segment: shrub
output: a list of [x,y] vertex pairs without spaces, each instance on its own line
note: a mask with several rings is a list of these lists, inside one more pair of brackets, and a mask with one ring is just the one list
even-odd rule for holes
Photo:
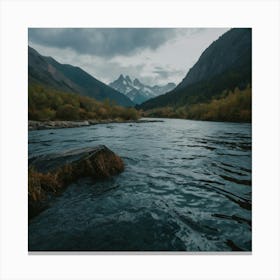
[[251,108],[252,104],[251,87],[247,86],[243,91],[237,88],[232,92],[223,91],[219,98],[212,99],[209,103],[202,103],[191,105],[186,104],[186,106],[176,107],[166,107],[158,108],[147,111],[143,113],[144,116],[149,117],[158,117],[179,118],[183,118],[200,120],[221,121],[249,122],[251,121]]
[[57,119],[66,120],[78,120],[79,118],[79,109],[70,104],[66,104],[59,108],[56,113],[56,117]]

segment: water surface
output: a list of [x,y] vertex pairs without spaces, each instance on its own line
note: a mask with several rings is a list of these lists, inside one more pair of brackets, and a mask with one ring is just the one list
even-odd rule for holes
[[29,157],[83,147],[89,147],[104,144],[124,159],[125,171],[121,174],[110,179],[97,182],[85,178],[69,186],[64,193],[53,201],[50,207],[29,222],[29,250],[46,250],[139,251],[221,251],[241,250],[251,251],[251,124],[208,122],[171,119],[164,119],[164,122],[142,123],[102,124],[87,127],[36,131],[29,131]]

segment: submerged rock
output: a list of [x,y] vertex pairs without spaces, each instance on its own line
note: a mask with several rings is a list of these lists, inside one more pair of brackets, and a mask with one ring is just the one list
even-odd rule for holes
[[60,192],[69,184],[83,177],[91,177],[93,180],[106,178],[118,174],[124,170],[124,165],[122,159],[104,145],[102,145],[92,148],[87,148],[72,150],[56,154],[51,154],[29,159],[28,182],[28,196],[29,218],[33,217],[46,208],[51,198],[56,194]]

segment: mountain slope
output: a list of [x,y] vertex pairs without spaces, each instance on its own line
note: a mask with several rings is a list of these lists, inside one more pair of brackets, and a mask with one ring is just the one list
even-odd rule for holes
[[140,104],[149,99],[165,93],[175,88],[176,85],[173,83],[169,83],[163,86],[149,86],[142,83],[137,79],[131,80],[131,79],[128,75],[124,77],[121,73],[118,79],[113,82],[109,84],[109,86],[124,94],[131,100],[136,104]]
[[124,95],[96,79],[83,70],[81,68],[66,64],[61,64],[52,58],[40,55],[37,51],[30,47],[28,47],[28,77],[29,85],[35,84],[39,84],[46,87],[67,92],[80,94],[81,95],[88,96],[100,101],[107,99],[114,100],[118,104],[124,106],[134,106],[134,103]]
[[189,71],[186,76],[178,86],[172,91],[166,94],[152,99],[140,105],[139,108],[146,110],[156,108],[169,106],[174,107],[190,106],[194,104],[210,102],[213,99],[217,99],[232,91],[237,87],[244,90],[248,84],[251,85],[251,29],[245,28],[234,28],[227,32],[209,46],[202,54],[197,62]]

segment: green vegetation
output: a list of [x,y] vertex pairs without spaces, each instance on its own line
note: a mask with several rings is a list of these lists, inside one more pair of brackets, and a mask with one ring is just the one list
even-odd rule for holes
[[185,106],[169,106],[148,110],[142,114],[146,117],[158,117],[179,118],[192,119],[197,120],[220,121],[245,122],[251,122],[251,87],[247,86],[243,91],[237,88],[232,92],[232,91],[227,92],[225,91],[221,94],[219,98],[213,98],[210,102],[201,103]]
[[126,120],[135,120],[139,118],[139,113],[133,108],[127,108],[119,106],[107,99],[103,102],[97,101],[95,99],[77,94],[71,93],[67,93],[37,85],[30,85],[28,91],[28,114],[29,120],[45,121],[54,120],[86,120],[90,119],[95,120],[118,119],[119,121]]

